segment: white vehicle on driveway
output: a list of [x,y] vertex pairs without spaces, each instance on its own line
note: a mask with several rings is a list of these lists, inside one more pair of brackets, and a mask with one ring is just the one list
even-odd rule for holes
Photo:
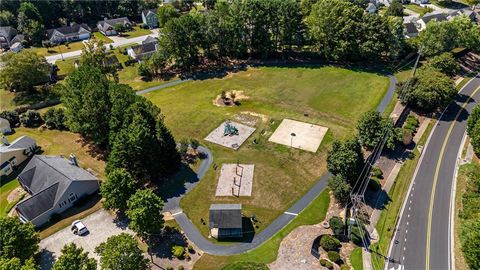
[[89,232],[85,225],[79,220],[77,220],[73,222],[71,226],[71,230],[74,234],[79,235],[83,235]]

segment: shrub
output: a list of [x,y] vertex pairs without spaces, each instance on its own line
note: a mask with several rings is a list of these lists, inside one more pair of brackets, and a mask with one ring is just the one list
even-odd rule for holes
[[371,178],[368,184],[368,188],[373,191],[379,191],[381,189],[381,185],[378,179],[374,178]]
[[178,270],[184,270],[184,266],[180,266],[179,265]]
[[342,266],[341,264],[340,270],[350,270],[351,268],[347,265],[343,264]]
[[171,250],[173,256],[179,259],[183,259],[184,257],[185,252],[185,248],[181,246],[176,245],[172,247]]
[[63,108],[54,109],[56,108],[50,108],[43,116],[43,118],[48,129],[54,129],[63,130],[67,129],[65,123],[66,122],[64,110]]
[[362,239],[366,237],[365,232],[365,230],[360,228],[359,225],[353,225],[351,231],[351,241],[355,244],[359,246],[363,246],[363,241]]
[[413,134],[416,130],[416,127],[410,123],[406,123],[404,126],[404,129],[411,131]]
[[0,118],[3,118],[9,121],[11,127],[18,127],[20,124],[20,119],[18,113],[15,111],[2,111],[0,114]]
[[417,127],[419,126],[419,121],[415,116],[411,115],[410,114],[407,118],[406,122],[409,124],[414,126]]
[[191,139],[190,142],[191,147],[195,150],[199,147],[200,144],[198,140],[194,139]]
[[340,260],[340,256],[338,252],[334,251],[328,251],[328,256],[329,260],[333,261],[331,262],[336,262]]
[[173,270],[175,269],[171,266],[169,266],[165,269],[169,270]]
[[337,250],[341,245],[339,240],[336,238],[330,235],[325,235],[321,237],[320,244],[324,250],[325,249],[327,251]]
[[320,264],[324,267],[325,267],[329,269],[333,269],[333,264],[329,261],[325,259],[320,259]]
[[194,250],[193,246],[189,245],[187,247],[188,252],[193,253],[194,251]]
[[42,119],[40,114],[35,110],[29,110],[25,113],[20,115],[20,121],[24,127],[37,127],[42,123]]
[[335,235],[339,235],[343,233],[343,227],[344,229],[343,220],[339,217],[333,216],[335,217],[330,218],[329,223],[330,227]]
[[411,130],[406,129],[402,129],[402,141],[405,146],[407,146],[411,144],[413,140],[413,135]]
[[375,177],[379,179],[383,179],[383,173],[381,169],[377,166],[375,166],[374,168],[373,166],[372,175]]

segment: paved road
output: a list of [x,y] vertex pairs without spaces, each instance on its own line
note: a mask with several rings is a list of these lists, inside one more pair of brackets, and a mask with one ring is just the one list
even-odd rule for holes
[[[115,42],[107,44],[104,46],[108,49],[110,49],[111,44],[114,48],[129,44],[136,43],[140,44],[146,37],[150,36],[154,37],[158,37],[158,32],[153,30],[152,34],[126,39],[128,38],[123,38]],[[57,54],[45,57],[47,61],[48,62],[52,64],[56,62],[58,60],[81,56],[82,50],[78,50],[76,51],[66,52],[62,54]]]
[[430,137],[415,173],[413,180],[402,210],[396,232],[391,244],[388,257],[396,262],[387,264],[388,269],[432,269],[437,270],[452,269],[451,246],[451,207],[452,189],[457,158],[466,128],[466,120],[470,112],[480,98],[480,74],[466,85],[457,96],[455,102],[450,105],[437,123]]
[[[210,150],[201,146],[197,150],[203,153],[206,157],[202,162],[197,172],[197,177],[196,181],[186,183],[182,192],[176,196],[169,199],[165,202],[164,210],[171,213],[190,241],[192,241],[199,248],[207,253],[215,255],[231,255],[243,253],[259,246],[269,239],[291,221],[302,211],[324,190],[327,185],[328,179],[332,174],[328,173],[321,177],[308,192],[303,195],[300,199],[262,231],[254,236],[252,242],[227,245],[220,245],[212,243],[203,236],[198,229],[188,218],[181,208],[179,204],[182,197],[196,186],[203,177],[213,162],[213,155]],[[394,95],[396,80],[394,76],[388,75],[390,84],[388,89],[377,109],[378,111],[383,112]],[[168,87],[164,85],[147,89],[141,93],[146,93]],[[177,84],[187,80],[173,82]]]

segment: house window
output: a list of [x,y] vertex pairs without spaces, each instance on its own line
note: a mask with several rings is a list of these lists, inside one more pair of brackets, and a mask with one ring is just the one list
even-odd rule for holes
[[74,193],[70,193],[69,196],[69,197],[68,201],[71,202],[75,201],[76,199],[76,195]]

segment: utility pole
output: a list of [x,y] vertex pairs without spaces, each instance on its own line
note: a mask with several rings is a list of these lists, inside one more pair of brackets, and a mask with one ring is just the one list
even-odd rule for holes
[[412,77],[415,77],[416,72],[419,60],[422,54],[423,46],[421,46],[418,51],[418,55],[412,72]]

